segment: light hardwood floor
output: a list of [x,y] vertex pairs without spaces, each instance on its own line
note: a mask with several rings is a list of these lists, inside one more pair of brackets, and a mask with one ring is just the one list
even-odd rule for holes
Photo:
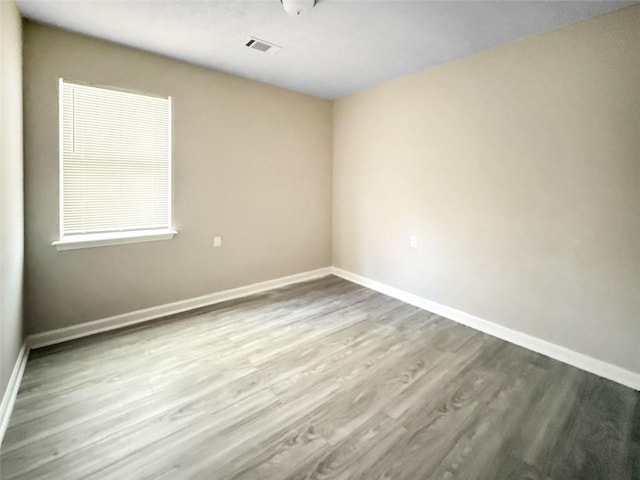
[[640,400],[637,392],[331,276],[138,326],[31,352],[0,458],[1,479],[284,479],[347,479],[488,479],[623,480],[640,478]]

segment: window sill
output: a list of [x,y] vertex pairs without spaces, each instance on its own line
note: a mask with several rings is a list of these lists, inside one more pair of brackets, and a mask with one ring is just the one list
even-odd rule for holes
[[110,233],[87,234],[68,236],[52,243],[58,251],[99,247],[124,244],[173,239],[178,232],[174,230],[147,230],[143,231],[134,231]]

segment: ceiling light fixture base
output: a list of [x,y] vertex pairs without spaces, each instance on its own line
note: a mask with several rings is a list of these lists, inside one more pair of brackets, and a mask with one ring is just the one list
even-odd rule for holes
[[304,15],[308,13],[316,4],[316,0],[280,0],[281,3],[286,13],[290,15],[295,17]]

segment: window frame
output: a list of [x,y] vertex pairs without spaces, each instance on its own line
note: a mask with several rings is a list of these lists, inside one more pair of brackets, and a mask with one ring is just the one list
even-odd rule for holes
[[[173,239],[178,232],[174,227],[173,210],[173,97],[110,86],[99,85],[58,77],[58,123],[59,155],[58,170],[59,192],[58,212],[59,216],[58,239],[51,243],[58,251],[108,246],[113,245]],[[119,230],[120,231],[76,234],[64,234],[64,106],[64,83],[91,87],[134,94],[143,96],[160,98],[168,100],[168,141],[169,145],[168,158],[168,182],[169,186],[168,205],[168,224],[167,228]]]

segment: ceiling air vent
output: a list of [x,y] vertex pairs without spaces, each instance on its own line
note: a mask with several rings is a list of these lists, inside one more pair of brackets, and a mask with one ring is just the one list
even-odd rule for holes
[[250,37],[248,41],[245,44],[246,47],[262,52],[268,53],[273,55],[279,51],[281,47],[263,40],[258,39],[254,37]]

